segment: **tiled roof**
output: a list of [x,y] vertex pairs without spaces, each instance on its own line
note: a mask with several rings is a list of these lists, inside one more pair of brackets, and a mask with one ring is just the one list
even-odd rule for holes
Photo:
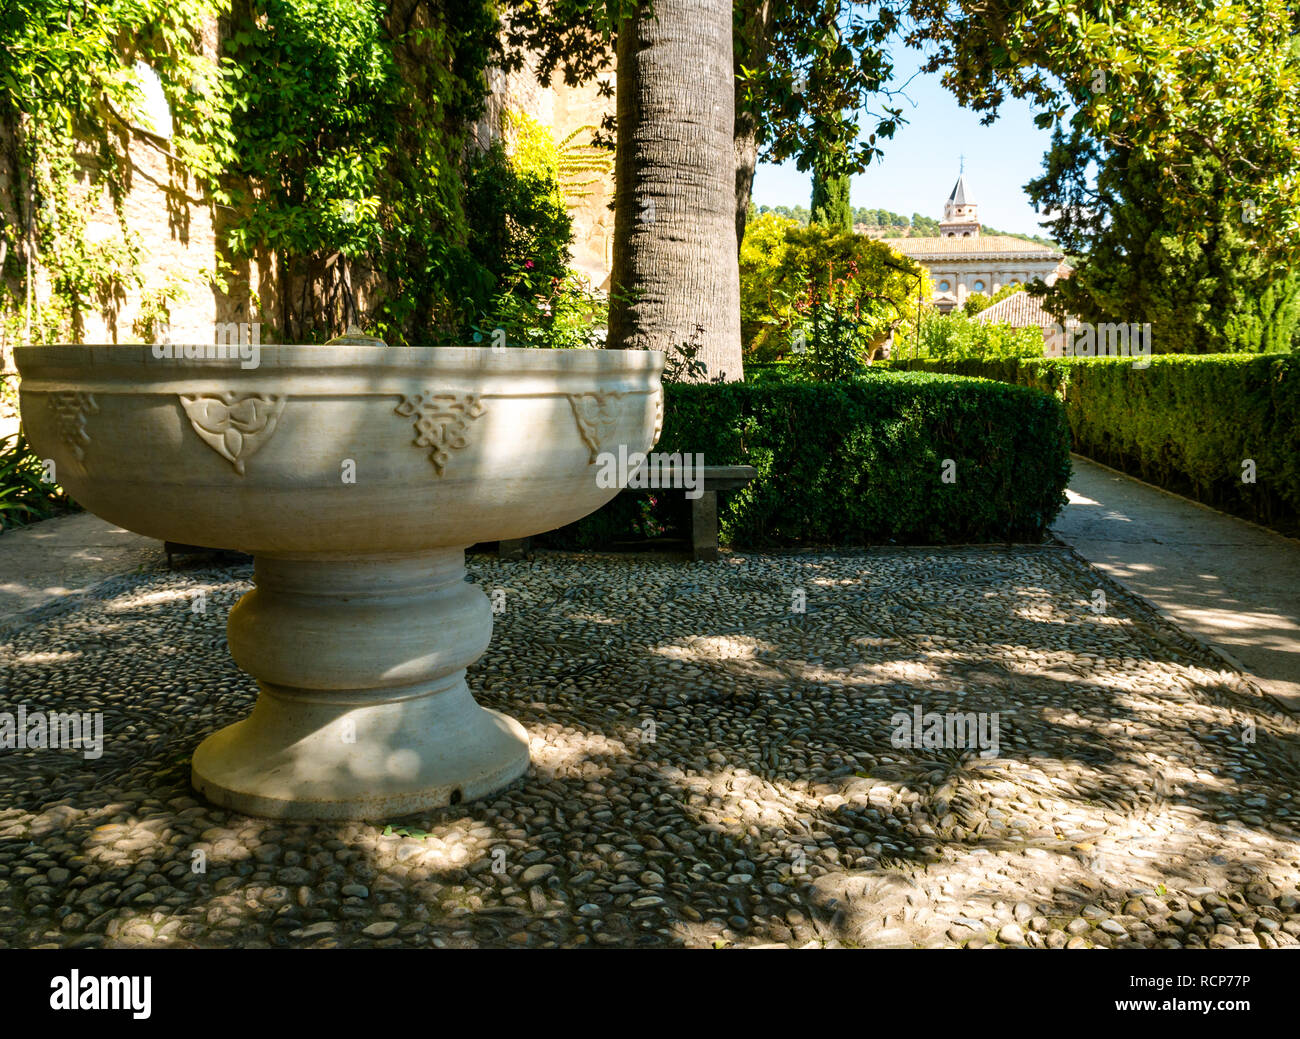
[[886,238],[880,240],[902,254],[918,260],[932,260],[954,258],[1033,259],[1038,260],[1063,259],[1062,253],[1047,246],[1006,235],[983,235],[971,237],[938,237]]
[[1043,309],[1040,297],[1031,296],[1022,290],[1005,297],[974,316],[976,322],[989,324],[996,323],[1007,323],[1017,328],[1034,326],[1044,328],[1052,327],[1057,321]]

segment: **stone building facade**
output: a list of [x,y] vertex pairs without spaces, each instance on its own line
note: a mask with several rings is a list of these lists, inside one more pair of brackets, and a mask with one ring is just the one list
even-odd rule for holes
[[1049,285],[1068,272],[1063,253],[1043,245],[1011,236],[982,234],[977,208],[962,174],[946,201],[940,236],[881,239],[890,247],[922,264],[929,272],[933,290],[933,304],[944,314],[962,306],[971,293],[992,294],[1008,284],[1024,284],[1037,279]]
[[959,178],[944,205],[944,218],[940,225],[940,237],[977,237],[980,230],[976,204],[968,198],[963,173]]

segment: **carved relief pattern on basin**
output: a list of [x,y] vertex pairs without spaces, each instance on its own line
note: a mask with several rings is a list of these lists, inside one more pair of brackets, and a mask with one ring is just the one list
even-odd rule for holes
[[404,395],[395,410],[400,416],[413,417],[416,434],[414,442],[417,446],[430,448],[429,457],[438,476],[442,476],[450,457],[450,451],[464,449],[469,443],[468,435],[471,423],[483,414],[484,406],[478,394],[459,395],[427,391],[409,396]]
[[49,395],[49,403],[55,414],[58,434],[61,440],[70,447],[77,461],[84,461],[86,447],[91,443],[87,425],[88,416],[99,411],[93,395],[87,392],[69,391],[59,391]]
[[180,394],[180,400],[192,427],[199,437],[232,465],[237,474],[245,475],[245,461],[266,443],[274,432],[287,399],[285,395],[242,394],[227,391],[218,393]]
[[615,429],[619,418],[618,404],[625,394],[620,392],[567,394],[582,439],[589,449],[589,463],[595,463],[602,450],[602,446]]

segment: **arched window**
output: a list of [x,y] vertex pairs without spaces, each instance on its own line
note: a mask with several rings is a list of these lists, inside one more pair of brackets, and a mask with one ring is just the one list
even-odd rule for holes
[[142,61],[135,61],[134,70],[139,80],[138,89],[139,98],[131,114],[133,124],[142,129],[161,137],[170,139],[173,132],[172,116],[158,75],[151,67]]

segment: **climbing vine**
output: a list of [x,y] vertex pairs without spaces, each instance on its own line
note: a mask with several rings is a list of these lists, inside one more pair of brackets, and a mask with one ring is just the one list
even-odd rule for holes
[[[109,320],[130,290],[142,288],[140,245],[121,214],[130,179],[129,148],[150,146],[165,154],[171,174],[212,205],[219,237],[218,271],[256,261],[266,309],[255,316],[288,341],[319,341],[363,314],[369,329],[396,343],[454,338],[472,317],[475,301],[491,291],[490,276],[469,250],[463,174],[475,121],[483,112],[487,64],[500,54],[497,15],[488,0],[87,0],[7,0],[0,14],[0,131],[6,168],[0,181],[0,333],[6,342],[80,339],[84,316],[97,307]],[[172,113],[171,138],[141,130],[143,85],[137,62],[156,72]],[[161,327],[180,290],[171,285],[145,291],[137,333]],[[107,195],[117,226],[87,226]]]
[[236,5],[225,49],[225,81],[236,134],[236,158],[230,169],[233,203],[240,216],[229,240],[238,256],[276,255],[278,311],[269,316],[290,341],[320,339],[343,326],[364,308],[372,330],[395,343],[451,331],[457,324],[464,282],[474,280],[460,187],[462,156],[486,92],[485,67],[496,47],[495,16],[485,4],[407,0],[264,0]]
[[[0,333],[6,343],[25,337],[35,342],[80,338],[84,316],[94,306],[109,316],[131,286],[139,286],[140,246],[120,213],[127,186],[126,150],[137,130],[144,99],[139,61],[157,72],[176,127],[170,142],[158,137],[152,145],[167,152],[181,177],[210,183],[229,157],[229,120],[221,100],[219,69],[202,53],[202,26],[215,17],[219,5],[208,0],[88,0],[76,5],[56,0],[7,0],[0,12],[0,134],[5,168],[0,180]],[[107,194],[117,225],[90,233],[88,222]]]

